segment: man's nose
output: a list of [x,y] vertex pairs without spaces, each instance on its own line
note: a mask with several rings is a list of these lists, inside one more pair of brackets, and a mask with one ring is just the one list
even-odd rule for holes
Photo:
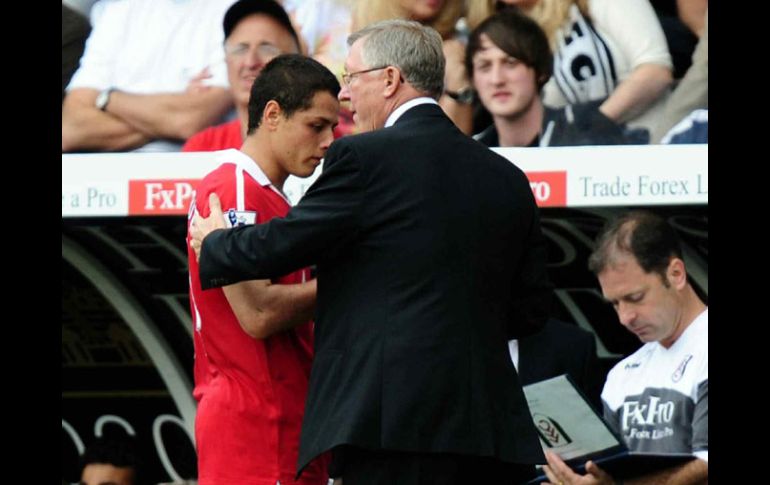
[[258,68],[262,67],[270,61],[267,59],[259,52],[259,49],[253,48],[248,50],[244,57],[244,62],[247,67],[252,68]]
[[349,101],[350,99],[350,93],[349,88],[347,84],[343,83],[340,90],[338,94],[338,99],[341,101]]
[[493,65],[490,71],[490,77],[493,84],[497,85],[502,84],[505,80],[503,73],[502,67],[499,65]]
[[620,321],[624,326],[628,326],[632,324],[635,320],[637,315],[635,310],[629,305],[621,302],[618,306],[617,312]]
[[328,149],[334,140],[334,131],[333,127],[329,126],[327,130],[325,131],[325,135],[321,142],[321,147],[324,152]]

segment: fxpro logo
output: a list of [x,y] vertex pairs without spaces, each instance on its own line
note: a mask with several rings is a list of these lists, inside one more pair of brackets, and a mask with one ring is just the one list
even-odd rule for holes
[[525,172],[530,182],[530,187],[533,193],[537,205],[541,207],[562,207],[566,206],[566,177],[567,175],[565,171],[557,171],[553,172]]
[[135,180],[129,181],[129,215],[172,215],[176,214],[183,215],[187,213],[196,187],[200,180],[197,179],[173,180]]
[[671,422],[675,409],[675,405],[673,401],[669,401],[661,402],[661,398],[652,396],[647,403],[640,401],[627,401],[623,403],[621,416],[623,431],[627,431],[632,427],[639,426],[664,424]]

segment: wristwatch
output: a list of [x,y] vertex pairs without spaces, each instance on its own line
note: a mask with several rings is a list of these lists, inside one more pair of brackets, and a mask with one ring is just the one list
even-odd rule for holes
[[474,98],[474,90],[470,87],[466,87],[456,92],[445,90],[444,93],[448,96],[453,99],[458,103],[467,105],[472,103]]
[[98,95],[95,100],[95,107],[101,111],[105,111],[107,105],[110,99],[111,94],[114,88],[108,88],[101,91]]

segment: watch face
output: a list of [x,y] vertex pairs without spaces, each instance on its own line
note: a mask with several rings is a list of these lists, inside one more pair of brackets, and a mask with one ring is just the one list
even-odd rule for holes
[[468,87],[457,92],[445,91],[447,95],[456,101],[461,104],[472,104],[474,97],[474,92],[472,88]]
[[474,97],[474,92],[472,88],[467,88],[462,90],[457,93],[457,101],[464,104],[472,104]]
[[111,92],[111,88],[100,92],[95,101],[96,108],[103,111],[108,103]]

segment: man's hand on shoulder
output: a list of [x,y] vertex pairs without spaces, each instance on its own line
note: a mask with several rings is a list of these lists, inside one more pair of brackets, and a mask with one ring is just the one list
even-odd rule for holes
[[194,251],[197,259],[199,262],[203,239],[214,230],[226,228],[220,201],[216,193],[212,192],[209,196],[209,203],[210,213],[207,218],[202,217],[200,214],[196,213],[190,227],[190,236],[191,234],[190,246]]

